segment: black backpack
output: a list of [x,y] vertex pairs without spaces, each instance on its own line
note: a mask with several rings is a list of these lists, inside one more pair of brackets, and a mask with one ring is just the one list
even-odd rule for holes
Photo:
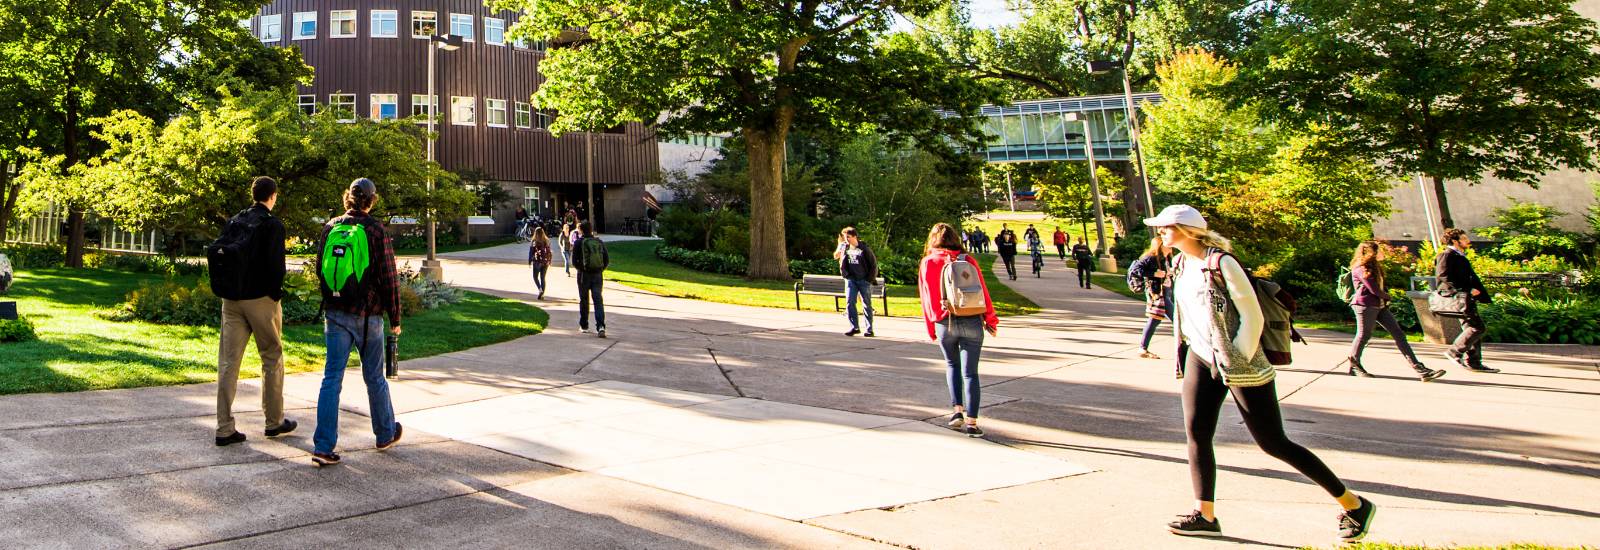
[[242,211],[229,220],[219,237],[206,247],[206,252],[212,292],[220,298],[234,300],[244,299],[245,288],[250,271],[251,257],[257,249],[256,242],[257,229],[267,219],[271,217],[271,213],[257,214],[252,209]]

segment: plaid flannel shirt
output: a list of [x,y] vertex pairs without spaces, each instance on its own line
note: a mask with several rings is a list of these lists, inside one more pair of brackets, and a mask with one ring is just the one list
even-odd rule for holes
[[374,236],[374,240],[381,239],[382,245],[371,249],[373,271],[377,278],[376,283],[368,286],[368,294],[364,308],[357,308],[345,312],[363,315],[387,315],[391,326],[401,326],[401,308],[399,282],[392,240],[384,228],[383,224],[366,213],[355,210],[348,210],[345,215],[328,221],[327,228],[354,220],[365,225],[369,234]]

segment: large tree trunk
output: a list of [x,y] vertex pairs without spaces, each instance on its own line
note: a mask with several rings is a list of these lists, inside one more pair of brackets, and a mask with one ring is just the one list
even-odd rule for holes
[[16,173],[13,168],[17,164],[9,162],[0,162],[0,243],[3,243],[8,234],[9,227],[20,192],[20,185],[15,183]]
[[[1455,227],[1454,221],[1448,204],[1444,178],[1437,176],[1432,176],[1433,188],[1435,199],[1435,206],[1438,212],[1439,218],[1443,228],[1447,229]],[[1428,221],[1432,224],[1432,219]]]
[[[63,175],[79,162],[78,121],[79,96],[77,90],[69,90],[66,97],[63,131],[64,142],[64,161],[62,165]],[[83,259],[85,248],[85,211],[80,205],[68,204],[69,211],[68,222],[68,238],[65,262],[66,267],[77,268],[83,267]],[[75,86],[74,82],[69,79],[68,86]]]
[[782,173],[787,124],[778,130],[743,129],[749,160],[749,176],[751,182],[749,276],[756,279],[790,280],[786,247]]

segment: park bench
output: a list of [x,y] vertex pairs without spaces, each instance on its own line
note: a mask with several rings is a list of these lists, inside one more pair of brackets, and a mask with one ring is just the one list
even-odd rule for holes
[[[836,312],[843,309],[842,301],[847,295],[846,279],[839,276],[805,274],[801,281],[794,284],[796,310],[801,309],[800,298],[801,294],[834,296]],[[882,308],[875,312],[886,316],[890,316],[887,303],[886,282],[881,276],[871,288],[870,295],[866,300],[877,298],[882,300]]]

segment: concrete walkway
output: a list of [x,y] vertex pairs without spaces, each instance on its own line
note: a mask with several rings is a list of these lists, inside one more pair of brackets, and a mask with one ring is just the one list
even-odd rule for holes
[[[880,319],[877,339],[845,338],[840,316],[663,298],[614,285],[606,288],[610,340],[576,333],[573,281],[553,269],[548,332],[503,344],[407,362],[394,391],[407,439],[388,453],[373,452],[360,383],[347,376],[341,444],[347,464],[319,471],[308,462],[317,376],[291,376],[286,389],[302,431],[274,442],[261,439],[259,411],[240,415],[251,442],[219,450],[210,444],[215,385],[0,397],[0,518],[0,547],[225,546],[752,547],[845,547],[887,544],[923,548],[1020,547],[1211,547],[1236,543],[1272,546],[1332,545],[1335,505],[1312,484],[1253,447],[1235,412],[1226,409],[1218,438],[1220,514],[1232,538],[1219,542],[1172,537],[1161,526],[1191,504],[1172,362],[1136,359],[1140,304],[1103,291],[1073,289],[1071,273],[1053,262],[1043,278],[1012,283],[1046,309],[1038,315],[1007,319],[984,353],[984,424],[992,443],[960,438],[936,426],[947,413],[942,364],[919,319]],[[1416,383],[1388,343],[1375,343],[1366,359],[1378,380],[1333,374],[1349,336],[1317,333],[1278,380],[1291,437],[1313,449],[1353,487],[1384,506],[1373,539],[1439,545],[1529,541],[1568,545],[1600,541],[1599,372],[1590,360],[1495,348],[1486,355],[1503,375],[1450,374],[1436,383]],[[531,301],[531,281],[515,246],[501,253],[446,262],[447,277],[464,286]],[[241,408],[257,397],[253,380],[241,389]],[[847,466],[874,482],[845,483]],[[1009,483],[1012,472],[1040,472]]]

